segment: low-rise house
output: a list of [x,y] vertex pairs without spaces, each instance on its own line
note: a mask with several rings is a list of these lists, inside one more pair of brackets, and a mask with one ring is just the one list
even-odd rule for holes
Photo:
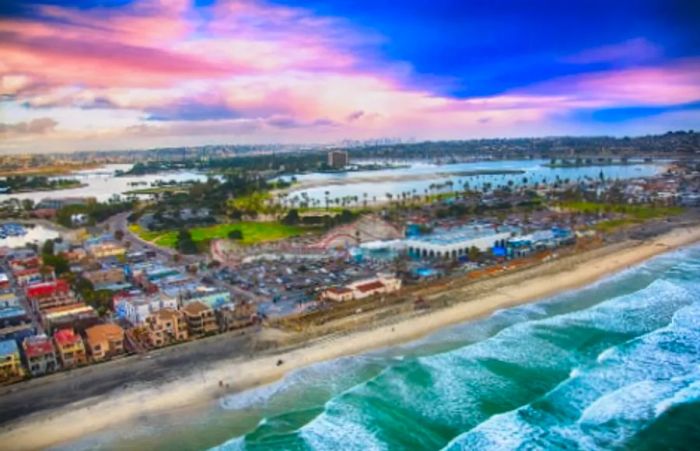
[[347,287],[330,287],[322,292],[320,296],[322,300],[329,300],[333,301],[338,302],[348,301],[354,299],[354,291]]
[[49,332],[69,327],[81,331],[98,323],[99,321],[98,314],[94,308],[81,302],[75,302],[71,304],[45,309],[42,311],[41,318],[42,324],[45,330]]
[[82,275],[83,278],[91,282],[91,283],[95,289],[100,289],[111,285],[120,284],[125,282],[125,274],[123,269],[119,267],[113,267],[111,268],[101,269],[90,271],[85,271]]
[[11,326],[0,328],[0,340],[13,340],[18,343],[22,343],[25,338],[32,336],[36,334],[36,330],[33,324],[29,320],[29,322],[15,326]]
[[229,303],[218,308],[215,312],[220,331],[223,332],[233,330],[253,324],[256,318],[256,306],[252,303],[241,303],[239,304]]
[[146,324],[148,331],[149,344],[154,347],[159,347],[188,339],[188,327],[183,312],[169,308],[164,308],[150,315],[146,320]]
[[187,304],[182,308],[188,327],[190,335],[195,336],[201,336],[216,333],[218,329],[217,321],[214,310],[207,305],[198,301]]
[[86,353],[82,337],[72,329],[61,329],[54,333],[53,337],[58,358],[63,368],[70,368],[85,364],[87,361]]
[[9,278],[7,274],[3,272],[0,272],[0,289],[6,289],[10,287],[10,282]]
[[73,304],[76,302],[69,285],[65,280],[59,279],[50,281],[32,284],[25,287],[25,294],[32,307],[35,312],[41,312],[47,309]]
[[96,242],[87,244],[86,247],[88,254],[97,259],[112,257],[120,257],[125,255],[126,249],[123,245],[115,241],[105,240],[100,240]]
[[130,293],[123,295],[118,295],[113,297],[114,309],[117,317],[125,320],[135,327],[143,324],[148,316],[155,312],[166,308],[177,309],[177,299],[160,292],[149,294],[139,293],[136,294]]
[[32,254],[20,255],[16,256],[9,261],[9,266],[14,275],[19,271],[30,269],[38,269],[42,264],[41,259],[37,256]]
[[34,283],[41,282],[43,279],[43,277],[39,269],[40,268],[30,268],[14,271],[13,274],[18,285],[23,286]]
[[58,365],[52,341],[45,335],[38,335],[26,338],[23,343],[23,350],[27,366],[32,376],[38,376],[54,372],[58,369]]
[[118,325],[110,323],[111,324],[102,324],[91,327],[85,330],[87,348],[93,360],[98,361],[107,359],[124,352],[124,330]]
[[5,383],[14,381],[20,379],[24,376],[24,372],[21,361],[20,353],[17,344],[15,340],[4,340],[0,342],[0,383]]
[[224,290],[214,287],[205,285],[189,286],[180,291],[180,299],[183,306],[195,302],[200,302],[215,310],[222,306],[231,303],[231,294],[228,290]]
[[321,298],[337,301],[345,301],[353,299],[363,299],[375,295],[391,293],[397,291],[401,288],[401,280],[393,275],[381,275],[372,279],[366,279],[354,282],[344,287],[338,288],[330,288],[321,293]]

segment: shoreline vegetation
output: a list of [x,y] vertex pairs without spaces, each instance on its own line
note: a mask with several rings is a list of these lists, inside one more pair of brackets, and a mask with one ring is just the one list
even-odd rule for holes
[[73,164],[64,164],[44,165],[33,167],[20,167],[10,169],[6,167],[0,169],[0,177],[24,176],[25,177],[51,177],[56,176],[69,175],[75,172],[80,171],[100,168],[104,166],[104,163],[95,163],[77,162]]
[[66,178],[53,179],[45,176],[35,176],[11,175],[0,181],[0,194],[7,194],[9,195],[22,193],[41,192],[45,192],[72,189],[86,187],[87,185],[78,180]]
[[[267,327],[251,340],[259,344],[265,340],[278,343],[254,357],[252,348],[233,357],[230,350],[186,371],[179,367],[168,368],[159,380],[137,381],[119,381],[125,387],[104,393],[88,384],[83,399],[52,409],[40,410],[7,423],[0,430],[0,440],[16,449],[36,449],[64,443],[111,426],[128,422],[135,417],[158,413],[171,409],[196,409],[208,406],[218,397],[274,382],[292,370],[339,357],[364,353],[418,339],[446,327],[485,316],[497,310],[547,298],[569,290],[574,290],[629,268],[657,255],[700,241],[700,225],[695,222],[678,224],[666,233],[642,240],[626,240],[594,249],[570,254],[544,263],[474,282],[465,277],[454,280],[442,289],[425,297],[425,302],[436,307],[419,311],[409,309],[399,314],[386,315],[381,308],[363,313],[342,321],[341,333],[333,329],[333,323],[320,326],[316,333],[302,332],[295,333]],[[33,393],[28,384],[5,388],[0,403],[11,402],[32,406]],[[36,382],[48,387],[73,383],[68,380],[86,373]],[[112,362],[113,367],[126,368],[132,361]],[[191,357],[197,355],[199,346],[190,346]],[[89,371],[100,372],[103,368],[96,367]],[[413,304],[407,298],[402,304]],[[106,364],[103,371],[111,371]],[[9,395],[15,401],[7,401]]]

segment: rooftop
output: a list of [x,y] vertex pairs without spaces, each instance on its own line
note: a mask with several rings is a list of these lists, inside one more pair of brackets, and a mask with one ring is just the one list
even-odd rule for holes
[[25,338],[24,342],[24,346],[25,353],[27,357],[31,357],[43,355],[53,353],[54,349],[50,339],[45,335],[39,335]]
[[17,344],[15,340],[9,339],[11,340],[6,340],[0,341],[0,355],[7,356],[13,354],[18,353],[18,349]]
[[117,340],[123,339],[124,333],[123,329],[115,324],[110,323],[106,324],[103,324],[90,327],[85,331],[88,341],[93,342],[97,342]]
[[73,345],[82,341],[81,335],[75,333],[73,329],[62,329],[54,333],[54,339],[61,347]]
[[441,245],[448,245],[477,239],[503,233],[516,232],[518,229],[514,227],[502,226],[498,226],[491,224],[477,224],[445,229],[437,229],[429,235],[412,238],[407,241],[420,242]]
[[356,286],[356,289],[362,292],[367,292],[383,288],[385,286],[381,281],[377,280],[373,281],[372,281],[365,283]]
[[199,301],[195,301],[184,306],[182,310],[186,313],[193,315],[198,315],[206,311],[211,310],[209,306]]

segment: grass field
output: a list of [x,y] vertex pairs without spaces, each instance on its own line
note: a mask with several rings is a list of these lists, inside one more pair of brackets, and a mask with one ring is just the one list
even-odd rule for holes
[[175,248],[177,243],[177,231],[149,231],[136,224],[129,225],[129,230],[144,240],[151,242],[159,246],[171,248]]
[[609,204],[581,201],[575,202],[567,202],[560,205],[567,210],[577,211],[583,213],[612,213],[620,215],[622,217],[602,221],[595,226],[596,229],[603,232],[611,232],[618,229],[642,223],[648,220],[674,216],[682,213],[683,209],[680,207],[670,207],[647,205],[637,205]]
[[[306,229],[274,222],[240,222],[228,224],[219,224],[211,226],[191,228],[190,232],[194,242],[200,246],[213,239],[226,238],[231,231],[238,230],[242,232],[243,238],[240,242],[245,245],[249,245],[278,240],[300,235]],[[149,231],[136,224],[129,225],[129,230],[144,240],[148,241],[160,246],[172,248],[177,248],[177,231]]]
[[238,230],[242,232],[243,238],[240,243],[248,245],[278,240],[300,235],[305,229],[295,226],[290,226],[275,222],[237,222],[239,223],[221,224],[205,227],[201,227],[190,229],[193,241],[197,243],[219,238],[227,238],[231,231]]

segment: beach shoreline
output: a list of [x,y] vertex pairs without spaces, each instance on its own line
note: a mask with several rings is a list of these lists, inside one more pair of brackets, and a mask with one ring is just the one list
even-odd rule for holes
[[488,282],[505,282],[488,294],[468,299],[469,286],[456,286],[432,296],[436,298],[445,297],[460,300],[446,307],[400,318],[390,323],[337,336],[323,336],[299,346],[253,358],[247,357],[225,360],[166,382],[140,384],[116,393],[86,399],[60,408],[36,412],[4,425],[0,431],[2,443],[11,445],[6,449],[37,449],[64,443],[117,424],[127,422],[137,416],[156,414],[170,409],[208,405],[218,397],[273,382],[291,371],[320,362],[344,356],[359,354],[415,340],[447,327],[486,316],[497,310],[544,299],[563,292],[577,289],[641,263],[650,258],[700,241],[700,226],[695,225],[676,228],[667,233],[642,241],[632,241],[585,252],[574,257],[578,260],[556,260],[525,270],[540,275],[532,277],[495,277]]

